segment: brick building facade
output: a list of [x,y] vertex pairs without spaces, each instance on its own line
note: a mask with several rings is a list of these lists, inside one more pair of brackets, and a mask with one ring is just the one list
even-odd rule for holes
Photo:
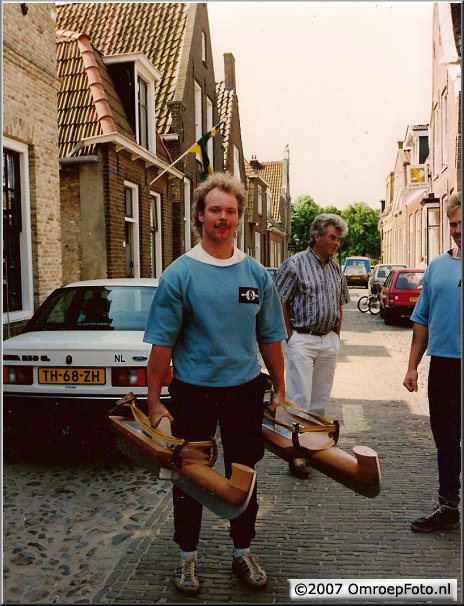
[[[218,122],[213,64],[206,4],[164,3],[84,3],[58,5],[58,28],[84,33],[101,56],[125,110],[130,128],[139,144],[137,115],[131,122],[131,108],[134,103],[125,92],[128,86],[125,73],[127,61],[135,59],[152,66],[155,80],[153,101],[150,114],[156,128],[156,154],[164,150],[172,161],[180,158],[196,140]],[[119,243],[125,242],[121,229],[125,227],[121,219],[121,178],[125,188],[136,185],[140,205],[138,241],[139,275],[143,277],[160,273],[150,274],[147,254],[149,215],[144,199],[152,192],[156,193],[161,210],[158,219],[158,227],[162,245],[162,269],[192,246],[198,238],[193,228],[192,213],[193,192],[199,181],[201,164],[194,154],[189,153],[175,165],[175,169],[159,179],[160,171],[150,167],[144,159],[133,158],[137,154],[117,152],[118,163],[105,174],[105,197],[111,201],[107,218],[109,239],[106,243],[107,276],[119,275],[124,268]],[[209,157],[215,169],[222,168],[223,155],[220,137],[211,139]],[[111,28],[105,27],[109,19],[113,23]],[[120,181],[114,180],[116,167]]]
[[48,294],[62,283],[61,225],[60,210],[57,118],[57,90],[55,42],[55,8],[53,3],[2,4],[3,19],[3,157],[8,176],[8,185],[4,194],[4,287],[3,310],[4,337],[12,336],[18,332]]

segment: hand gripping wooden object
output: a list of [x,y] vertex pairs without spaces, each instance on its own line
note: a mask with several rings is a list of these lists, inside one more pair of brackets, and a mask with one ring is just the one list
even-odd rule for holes
[[262,426],[263,435],[266,448],[285,460],[289,461],[295,458],[305,458],[309,465],[359,494],[369,497],[375,497],[380,493],[381,485],[381,470],[378,454],[372,449],[366,446],[353,446],[354,457],[336,446],[339,435],[339,426],[338,421],[334,421],[306,412],[288,399],[285,406],[278,406],[273,417],[268,411],[271,402],[266,402]]
[[[214,439],[202,442],[189,442],[171,435],[169,419],[163,418],[157,428],[152,428],[147,417],[137,406],[135,395],[131,392],[117,402],[117,406],[110,412],[110,423],[117,440],[118,449],[148,471],[158,473],[161,479],[169,479],[182,490],[219,516],[228,519],[235,518],[246,509],[256,482],[256,471],[244,465],[232,462],[232,472],[230,480],[213,468],[217,457],[217,445]],[[121,406],[129,406],[135,419],[133,420],[111,414]]]

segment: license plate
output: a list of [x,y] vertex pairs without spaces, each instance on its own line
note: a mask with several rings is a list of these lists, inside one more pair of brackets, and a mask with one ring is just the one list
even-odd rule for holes
[[418,301],[418,297],[409,297],[409,302],[416,302]]
[[38,380],[39,384],[54,384],[75,385],[79,385],[83,384],[88,385],[104,385],[106,382],[106,374],[104,368],[68,368],[38,368]]

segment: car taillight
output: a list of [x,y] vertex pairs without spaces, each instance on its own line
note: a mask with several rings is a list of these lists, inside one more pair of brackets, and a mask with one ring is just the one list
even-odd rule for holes
[[3,366],[3,380],[4,384],[19,385],[32,385],[33,381],[33,366]]
[[[147,386],[147,369],[138,367],[128,368],[120,367],[112,368],[112,385],[124,387],[134,386],[143,387]],[[163,380],[163,385],[167,386],[171,383],[173,376],[172,366],[171,368],[170,366]]]
[[143,387],[147,386],[146,367],[140,367],[131,368],[123,367],[117,367],[112,369],[112,385],[120,387],[135,387],[133,386]]

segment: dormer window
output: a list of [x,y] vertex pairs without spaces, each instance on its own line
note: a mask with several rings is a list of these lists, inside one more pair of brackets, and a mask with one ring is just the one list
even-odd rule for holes
[[104,57],[104,61],[125,109],[126,115],[139,145],[153,153],[156,153],[156,126],[155,103],[155,83],[160,80],[161,74],[143,53],[129,53]]

